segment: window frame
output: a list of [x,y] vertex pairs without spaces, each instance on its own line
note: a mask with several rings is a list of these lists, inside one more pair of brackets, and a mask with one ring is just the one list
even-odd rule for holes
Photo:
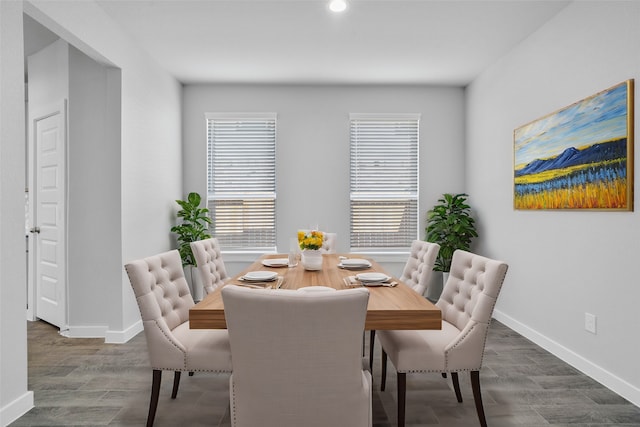
[[[419,136],[421,113],[350,113],[349,118],[350,141],[349,194],[350,203],[349,214],[349,238],[351,251],[363,253],[405,253],[410,250],[411,242],[419,237],[419,201],[420,187],[419,172],[420,134]],[[413,168],[408,174],[407,191],[399,191],[397,187],[402,186],[404,178],[400,178],[397,183],[388,183],[388,189],[372,188],[376,180],[383,181],[379,178],[366,179],[372,172],[357,176],[358,162],[363,162],[363,157],[376,156],[375,140],[367,142],[368,135],[358,141],[358,134],[365,125],[365,121],[370,130],[378,126],[382,128],[386,127],[399,126],[403,122],[410,122],[407,126],[412,133],[403,138],[381,134],[382,142],[376,138],[378,143],[398,141],[407,145],[408,153],[398,153],[398,161],[409,156]],[[358,226],[354,211],[359,205],[363,205],[360,216],[364,216],[376,210],[375,206],[385,206],[387,212],[381,216],[368,222],[365,220],[361,223],[373,228],[374,224],[378,225],[386,223],[388,228],[392,228],[390,222],[397,221],[398,229],[403,230],[398,243],[394,244],[390,234],[379,236],[378,243],[374,241],[375,232],[362,232],[358,234],[355,230]],[[394,207],[385,202],[404,202],[404,207],[399,214],[400,204],[397,205],[394,214]],[[393,167],[383,171],[393,175]],[[384,157],[381,153],[376,153],[384,159],[389,159],[388,154]],[[363,203],[374,203],[367,207]],[[389,145],[382,150],[389,150]],[[402,223],[410,226],[402,227]]]
[[[276,160],[277,132],[277,113],[226,113],[205,113],[207,152],[207,205],[212,223],[210,230],[212,236],[219,239],[221,248],[224,252],[246,253],[254,252],[272,252],[276,250],[277,227]],[[216,155],[215,141],[213,139],[213,129],[216,121],[221,126],[232,126],[232,122],[237,122],[240,126],[253,122],[264,122],[266,127],[272,126],[272,130],[261,135],[269,138],[268,142],[260,142],[260,149],[256,149],[256,153],[267,151],[271,156],[264,161],[265,170],[261,172],[260,186],[269,188],[256,191],[226,191],[231,187],[237,187],[228,183],[220,183],[221,191],[216,191],[214,159]],[[235,208],[242,211],[241,229],[243,234],[251,230],[259,234],[252,228],[245,225],[247,221],[258,219],[271,225],[263,232],[267,235],[256,240],[249,237],[240,237],[234,240],[216,231],[216,208],[221,209],[223,204],[216,202],[225,201],[243,201],[240,207]],[[242,157],[242,151],[252,153],[245,147],[238,147],[238,151],[234,154],[228,145],[224,150],[232,156]],[[268,214],[268,218],[263,220],[256,213],[263,209]],[[235,137],[231,136],[222,143],[230,144]],[[251,179],[247,179],[239,188],[251,184]],[[243,178],[237,174],[226,180]],[[264,205],[259,201],[272,201]],[[235,226],[227,221],[230,227]],[[254,211],[248,206],[253,205]],[[255,170],[250,167],[245,170]],[[227,209],[234,209],[233,205]],[[229,161],[235,161],[232,157]]]

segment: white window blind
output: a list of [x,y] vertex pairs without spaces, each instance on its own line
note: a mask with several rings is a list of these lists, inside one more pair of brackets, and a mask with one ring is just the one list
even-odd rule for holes
[[208,149],[208,206],[212,222],[212,235],[218,239],[223,250],[275,250],[276,243],[275,216],[276,201],[275,170],[276,113],[256,114],[215,114],[211,113],[206,115],[207,121]]
[[418,235],[418,165],[419,115],[374,115],[350,114],[350,245],[352,251],[406,251]]

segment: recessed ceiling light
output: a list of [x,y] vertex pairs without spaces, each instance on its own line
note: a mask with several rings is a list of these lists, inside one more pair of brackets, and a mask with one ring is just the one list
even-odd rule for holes
[[330,10],[334,12],[343,12],[347,7],[346,1],[344,0],[332,0],[329,5]]

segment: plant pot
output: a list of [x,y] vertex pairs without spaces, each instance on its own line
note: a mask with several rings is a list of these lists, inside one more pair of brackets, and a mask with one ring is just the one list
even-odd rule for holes
[[434,273],[427,289],[426,295],[427,299],[433,303],[437,302],[442,292],[447,280],[448,280],[449,272],[434,272]]
[[197,302],[202,300],[204,295],[203,286],[200,275],[195,266],[189,265],[184,266],[185,277],[187,281],[188,286],[194,301]]
[[301,254],[301,262],[305,270],[309,270],[313,271],[322,269],[323,259],[322,254],[320,250],[304,249]]

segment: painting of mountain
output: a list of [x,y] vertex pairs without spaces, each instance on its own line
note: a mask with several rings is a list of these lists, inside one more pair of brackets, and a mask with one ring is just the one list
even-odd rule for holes
[[582,209],[633,210],[633,80],[629,80],[516,129],[514,133],[514,209]]

